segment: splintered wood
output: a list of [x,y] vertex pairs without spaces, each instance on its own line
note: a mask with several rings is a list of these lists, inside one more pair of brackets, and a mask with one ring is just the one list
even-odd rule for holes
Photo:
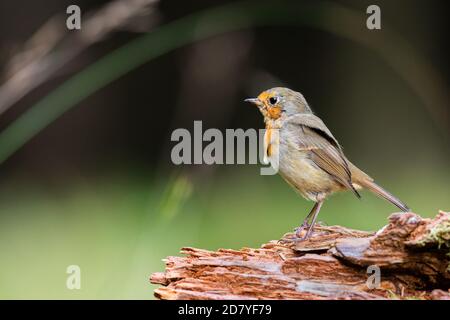
[[303,242],[297,242],[294,234],[288,232],[282,239],[264,244],[260,249],[244,248],[238,250],[222,249],[211,251],[187,247],[182,249],[183,257],[169,257],[165,259],[166,269],[164,273],[154,273],[150,279],[151,283],[163,285],[155,290],[155,296],[160,299],[358,299],[450,299],[450,213],[441,212],[433,219],[424,219],[413,213],[397,213],[390,216],[388,224],[376,233],[363,232],[336,226],[315,226],[313,237]]

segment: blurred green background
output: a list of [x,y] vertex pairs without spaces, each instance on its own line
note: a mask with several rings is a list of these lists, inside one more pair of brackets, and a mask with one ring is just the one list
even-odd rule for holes
[[[302,92],[343,146],[348,157],[423,217],[433,217],[440,209],[450,211],[450,191],[448,94],[447,5],[445,1],[378,1],[382,14],[382,30],[368,31],[365,24],[368,1],[292,1],[270,2],[150,1],[144,6],[113,6],[126,1],[45,1],[46,5],[10,0],[0,3],[0,24],[3,30],[11,30],[0,35],[0,161],[0,299],[151,299],[155,286],[149,284],[150,273],[164,270],[163,257],[177,254],[182,246],[195,246],[207,249],[253,247],[280,237],[298,225],[313,205],[300,197],[278,176],[260,176],[258,165],[174,166],[170,160],[170,133],[177,128],[193,129],[193,120],[203,120],[203,128],[263,128],[262,116],[242,100],[272,86],[286,86]],[[364,191],[360,201],[350,193],[337,194],[326,202],[318,219],[330,225],[335,224],[366,230],[376,230],[386,224],[387,218],[397,208]],[[83,11],[82,31],[65,30],[65,9],[70,4],[78,4]],[[81,271],[81,290],[66,289],[66,267],[79,264]]]

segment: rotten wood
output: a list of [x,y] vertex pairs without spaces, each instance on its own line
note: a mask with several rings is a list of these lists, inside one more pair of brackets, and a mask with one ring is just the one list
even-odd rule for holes
[[[313,235],[308,241],[298,242],[293,233],[285,234],[279,241],[271,241],[256,249],[244,247],[240,250],[222,249],[214,251],[185,247],[180,251],[186,256],[165,258],[166,270],[162,273],[154,273],[150,279],[151,283],[163,285],[155,290],[155,296],[160,299],[419,299],[450,299],[450,213],[441,212],[433,219],[425,219],[413,213],[396,213],[391,215],[388,224],[376,233],[359,231],[337,226],[315,226]],[[376,275],[379,270],[380,277],[378,282]]]

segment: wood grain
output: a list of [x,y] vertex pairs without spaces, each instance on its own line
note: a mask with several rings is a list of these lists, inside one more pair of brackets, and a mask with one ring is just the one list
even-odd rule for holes
[[[357,299],[450,299],[450,213],[441,212],[433,219],[425,219],[413,213],[396,213],[391,215],[388,224],[376,233],[354,230],[338,226],[316,226],[313,236],[308,241],[296,242],[294,233],[285,234],[279,241],[271,241],[258,248],[243,248],[239,250],[221,249],[213,251],[187,247],[181,249],[182,257],[171,256],[164,259],[166,266],[165,271],[151,274],[150,283],[163,285],[155,290],[155,296],[160,299]],[[372,287],[378,283],[373,281],[373,269],[378,267],[380,271],[380,281],[377,287]]]

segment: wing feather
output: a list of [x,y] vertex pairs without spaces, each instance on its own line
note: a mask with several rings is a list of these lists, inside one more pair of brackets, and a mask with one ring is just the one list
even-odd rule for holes
[[309,150],[312,161],[320,168],[326,172],[341,184],[354,192],[357,197],[361,197],[352,184],[352,177],[348,162],[343,153],[339,144],[320,118],[312,114],[306,114],[293,116],[289,123],[297,127],[299,134],[299,148],[302,150]]

